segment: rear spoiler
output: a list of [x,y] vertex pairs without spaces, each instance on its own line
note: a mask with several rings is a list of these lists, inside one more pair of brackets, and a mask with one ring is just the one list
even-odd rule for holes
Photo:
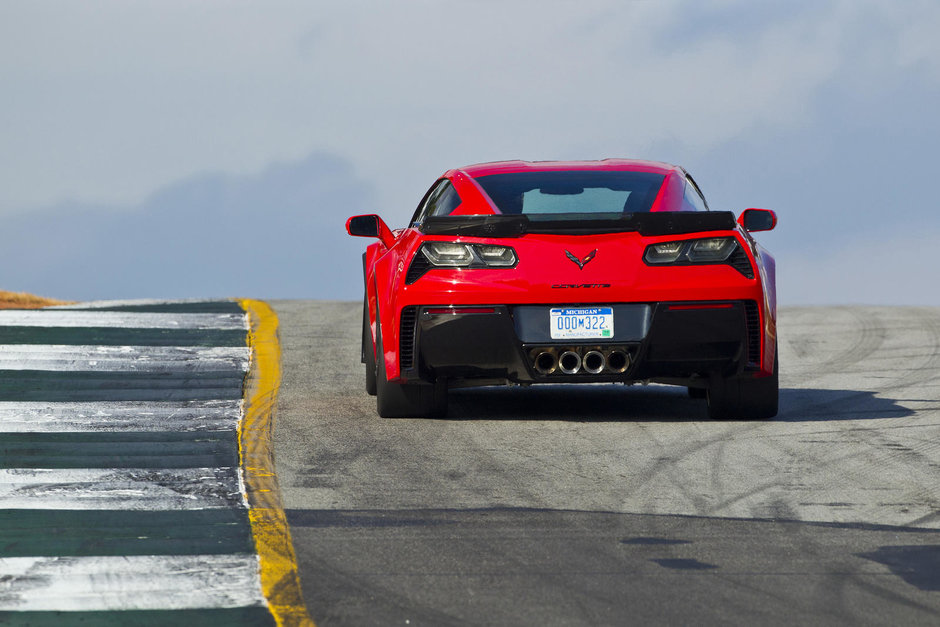
[[624,232],[637,232],[644,236],[678,235],[705,231],[732,230],[736,228],[735,215],[728,211],[710,211],[706,212],[661,212],[627,213],[618,218],[574,220],[570,219],[530,220],[526,215],[471,215],[427,217],[420,227],[421,232],[430,235],[443,235],[506,238],[519,237],[528,233],[563,234],[579,235]]

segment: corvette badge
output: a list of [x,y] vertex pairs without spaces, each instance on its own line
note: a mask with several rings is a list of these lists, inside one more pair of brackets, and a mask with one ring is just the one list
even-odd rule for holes
[[568,259],[577,264],[579,268],[583,270],[583,267],[594,258],[597,252],[597,249],[595,249],[589,253],[582,259],[580,259],[567,250],[565,250],[566,255]]

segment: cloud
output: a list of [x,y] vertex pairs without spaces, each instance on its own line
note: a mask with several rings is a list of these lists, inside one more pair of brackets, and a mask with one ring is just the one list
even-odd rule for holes
[[[302,298],[358,300],[362,289],[360,255],[368,241],[347,236],[343,227],[347,216],[374,211],[375,191],[347,162],[332,155],[316,153],[300,161],[273,165],[260,173],[243,176],[205,174],[165,187],[137,206],[110,208],[91,205],[65,204],[9,219],[4,227],[5,246],[0,249],[0,285],[6,288],[78,300],[148,297],[219,297]],[[940,296],[932,286],[940,283],[940,271],[933,252],[940,240],[940,226],[914,229],[892,222],[882,222],[884,234],[840,236],[837,224],[815,237],[800,237],[800,213],[782,212],[779,230],[757,235],[759,241],[777,255],[778,288],[780,305],[874,303],[940,306]]]
[[[577,3],[526,1],[351,3],[173,1],[149,4],[102,1],[91,4],[6,3],[0,6],[0,74],[5,96],[0,102],[0,214],[6,234],[24,223],[61,243],[32,262],[89,254],[67,238],[134,253],[123,240],[142,241],[126,229],[144,224],[139,214],[157,211],[156,200],[186,184],[218,200],[228,188],[253,181],[259,206],[282,193],[256,173],[303,162],[309,154],[331,155],[344,165],[367,207],[400,227],[434,178],[450,167],[496,159],[647,157],[681,164],[692,170],[715,209],[772,208],[780,214],[780,230],[762,237],[781,255],[781,267],[818,249],[850,251],[884,228],[938,230],[940,215],[931,187],[940,127],[935,121],[940,89],[940,5],[930,0],[895,3],[847,0],[756,3],[747,0],[632,2],[589,0]],[[115,269],[99,268],[62,285],[81,295],[155,294]],[[277,248],[283,276],[264,285],[248,274],[245,287],[270,287],[259,294],[294,294],[302,284],[318,295],[335,293],[329,276],[309,278]],[[231,266],[187,252],[193,270],[174,287],[193,291],[200,276],[213,291],[223,287],[213,281]],[[340,200],[325,190],[317,218],[292,212],[295,220],[340,220],[327,209]],[[199,244],[178,233],[165,233],[157,220],[146,227],[173,241]],[[41,277],[24,267],[19,277]],[[160,293],[178,293],[158,281]]]
[[840,2],[770,4],[745,2],[549,2],[477,3],[369,2],[328,5],[301,3],[162,2],[156,5],[103,2],[93,5],[7,4],[0,27],[0,76],[5,88],[0,166],[9,179],[0,191],[0,214],[74,198],[104,204],[136,204],[154,189],[201,171],[245,174],[319,150],[346,157],[374,184],[389,213],[403,220],[430,179],[453,165],[503,158],[594,158],[608,156],[647,156],[650,149],[672,140],[681,152],[702,152],[766,129],[785,132],[812,124],[828,104],[817,96],[833,82],[854,81],[859,94],[877,91],[882,80],[920,68],[936,83],[940,44],[931,34],[940,24],[940,8],[933,3],[899,4]]
[[879,236],[872,236],[852,241],[846,245],[831,248],[821,247],[799,251],[790,251],[777,256],[778,300],[782,305],[811,305],[869,304],[940,306],[940,295],[935,286],[940,284],[940,267],[937,263],[935,251],[940,241],[940,229],[902,232],[892,229]]
[[315,154],[303,160],[271,166],[259,174],[237,177],[215,174],[197,176],[160,190],[137,207],[111,208],[65,204],[13,218],[4,225],[4,245],[0,250],[0,283],[5,289],[34,292],[79,300],[115,298],[162,297],[358,298],[361,294],[362,274],[359,256],[365,244],[346,235],[343,224],[349,215],[368,212],[374,202],[372,187],[357,177],[348,163],[331,155]]

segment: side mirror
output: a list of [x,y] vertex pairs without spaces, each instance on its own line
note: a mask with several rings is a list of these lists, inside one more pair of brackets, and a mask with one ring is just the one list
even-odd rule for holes
[[378,223],[380,219],[377,215],[361,215],[349,218],[346,224],[346,228],[348,233],[353,236],[374,237],[379,237],[379,227]]
[[742,212],[737,221],[747,232],[764,231],[768,231],[774,229],[777,223],[777,218],[775,212],[771,210],[754,208],[748,208]]
[[386,247],[390,247],[394,242],[396,238],[390,229],[378,215],[372,214],[349,217],[346,223],[346,229],[350,236],[375,237],[381,240]]

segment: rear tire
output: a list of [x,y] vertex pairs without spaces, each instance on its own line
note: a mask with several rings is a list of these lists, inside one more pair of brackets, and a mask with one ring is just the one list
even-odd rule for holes
[[717,380],[710,385],[707,391],[707,398],[709,417],[713,419],[762,420],[776,416],[778,412],[779,389],[778,378],[778,361],[776,357],[772,376],[759,378],[731,377]]
[[[446,383],[442,380],[435,384],[403,384],[388,381],[383,350],[379,350],[376,360],[377,366],[376,370],[377,412],[382,418],[405,417],[440,417],[446,414],[447,404],[447,392]],[[381,326],[378,324],[377,345],[382,346]]]
[[376,354],[375,346],[372,340],[368,311],[368,304],[367,299],[364,299],[363,308],[362,352],[364,356],[365,370],[365,389],[368,394],[374,396],[377,394],[376,373]]

